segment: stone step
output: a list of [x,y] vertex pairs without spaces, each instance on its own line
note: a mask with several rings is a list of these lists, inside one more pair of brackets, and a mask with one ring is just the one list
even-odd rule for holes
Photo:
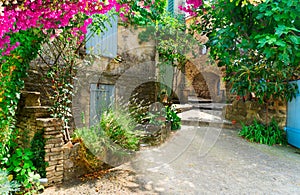
[[24,102],[24,106],[26,107],[35,106],[39,106],[41,105],[40,100],[40,92],[32,91],[21,91],[21,99],[25,100]]
[[46,118],[50,117],[50,111],[49,111],[51,107],[45,106],[27,106],[22,109],[21,113],[18,114],[23,115],[34,115],[34,117],[39,118]]
[[233,124],[229,121],[225,120],[223,122],[221,121],[214,121],[196,120],[181,120],[181,124],[187,126],[210,127],[222,128],[227,129],[236,129],[240,128],[237,126],[239,125]]
[[205,99],[194,96],[189,96],[188,98],[188,102],[192,104],[197,103],[211,103],[214,101],[211,99]]
[[197,109],[191,109],[193,110],[186,111],[178,114],[178,115],[181,119],[181,123],[182,125],[191,126],[205,126],[223,128],[234,129],[238,128],[236,125],[232,124],[233,123],[229,121],[224,119],[222,116],[222,112],[211,111],[211,112],[204,111]]
[[223,109],[227,104],[219,103],[195,103],[194,105],[193,103],[193,108],[199,109],[202,110],[211,110],[222,111]]

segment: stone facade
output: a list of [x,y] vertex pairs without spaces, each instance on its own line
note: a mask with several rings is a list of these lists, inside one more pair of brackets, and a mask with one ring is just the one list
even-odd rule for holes
[[[90,110],[90,103],[91,93],[90,88],[91,84],[103,85],[102,84],[115,86],[114,98],[116,102],[120,103],[120,101],[127,102],[132,96],[136,88],[148,82],[156,81],[155,74],[156,70],[155,65],[155,51],[154,42],[150,41],[145,43],[139,43],[138,34],[142,29],[119,27],[118,30],[118,60],[104,57],[98,58],[94,56],[86,56],[92,63],[91,65],[87,66],[83,63],[79,68],[75,85],[75,95],[73,99],[73,113],[76,127],[89,126]],[[150,94],[153,89],[149,88],[143,93]],[[86,119],[83,122],[82,118]]]

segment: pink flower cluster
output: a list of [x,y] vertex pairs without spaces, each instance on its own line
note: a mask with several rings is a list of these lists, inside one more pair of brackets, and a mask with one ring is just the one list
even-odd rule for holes
[[0,48],[5,56],[12,50],[20,44],[10,45],[10,39],[7,33],[17,33],[18,31],[33,28],[41,28],[42,30],[57,29],[61,29],[65,27],[71,27],[73,35],[80,36],[83,38],[83,34],[87,33],[87,27],[92,21],[92,19],[88,19],[80,26],[76,25],[76,16],[79,14],[84,14],[90,16],[93,14],[103,14],[115,7],[117,11],[122,7],[114,0],[109,0],[105,1],[97,0],[61,0],[57,1],[49,0],[25,0],[21,5],[13,4],[5,6],[0,4],[1,11],[0,16]]
[[187,13],[191,16],[195,15],[195,13],[196,15],[195,10],[198,8],[203,5],[203,1],[201,0],[186,0],[186,6],[184,7],[180,6],[179,8]]

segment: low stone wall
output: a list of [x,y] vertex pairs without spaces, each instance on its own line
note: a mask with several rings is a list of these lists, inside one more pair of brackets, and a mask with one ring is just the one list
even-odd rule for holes
[[262,105],[260,104],[256,101],[252,101],[234,100],[231,105],[226,105],[228,106],[224,107],[223,113],[225,113],[225,118],[230,121],[234,120],[239,123],[242,122],[246,124],[250,124],[252,123],[254,119],[256,119],[261,122],[266,123],[267,121],[270,122],[273,117],[278,122],[280,127],[284,127],[286,123],[286,107],[285,103],[279,101],[271,103],[268,107],[268,114],[267,112],[266,105]]
[[46,139],[45,150],[46,153],[45,158],[45,162],[49,163],[46,169],[46,176],[48,180],[48,184],[46,185],[51,185],[55,184],[62,183],[63,179],[64,168],[63,165],[64,161],[63,160],[63,151],[62,147],[64,144],[63,136],[62,131],[62,123],[59,119],[51,118],[38,118],[37,121],[37,129],[40,130],[44,130],[44,138]]
[[170,134],[171,130],[171,124],[161,125],[160,126],[156,125],[146,124],[148,125],[138,125],[136,128],[136,129],[141,131],[140,135],[139,133],[140,143],[143,145],[149,145],[153,146],[158,145],[162,143],[167,139]]

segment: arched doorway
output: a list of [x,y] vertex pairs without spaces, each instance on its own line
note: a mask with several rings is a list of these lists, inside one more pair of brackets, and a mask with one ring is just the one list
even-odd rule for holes
[[195,91],[197,97],[203,98],[206,99],[210,99],[214,100],[219,96],[220,92],[220,77],[217,75],[213,73],[209,72],[204,72],[202,73],[198,73],[193,79],[193,80],[192,84]]

